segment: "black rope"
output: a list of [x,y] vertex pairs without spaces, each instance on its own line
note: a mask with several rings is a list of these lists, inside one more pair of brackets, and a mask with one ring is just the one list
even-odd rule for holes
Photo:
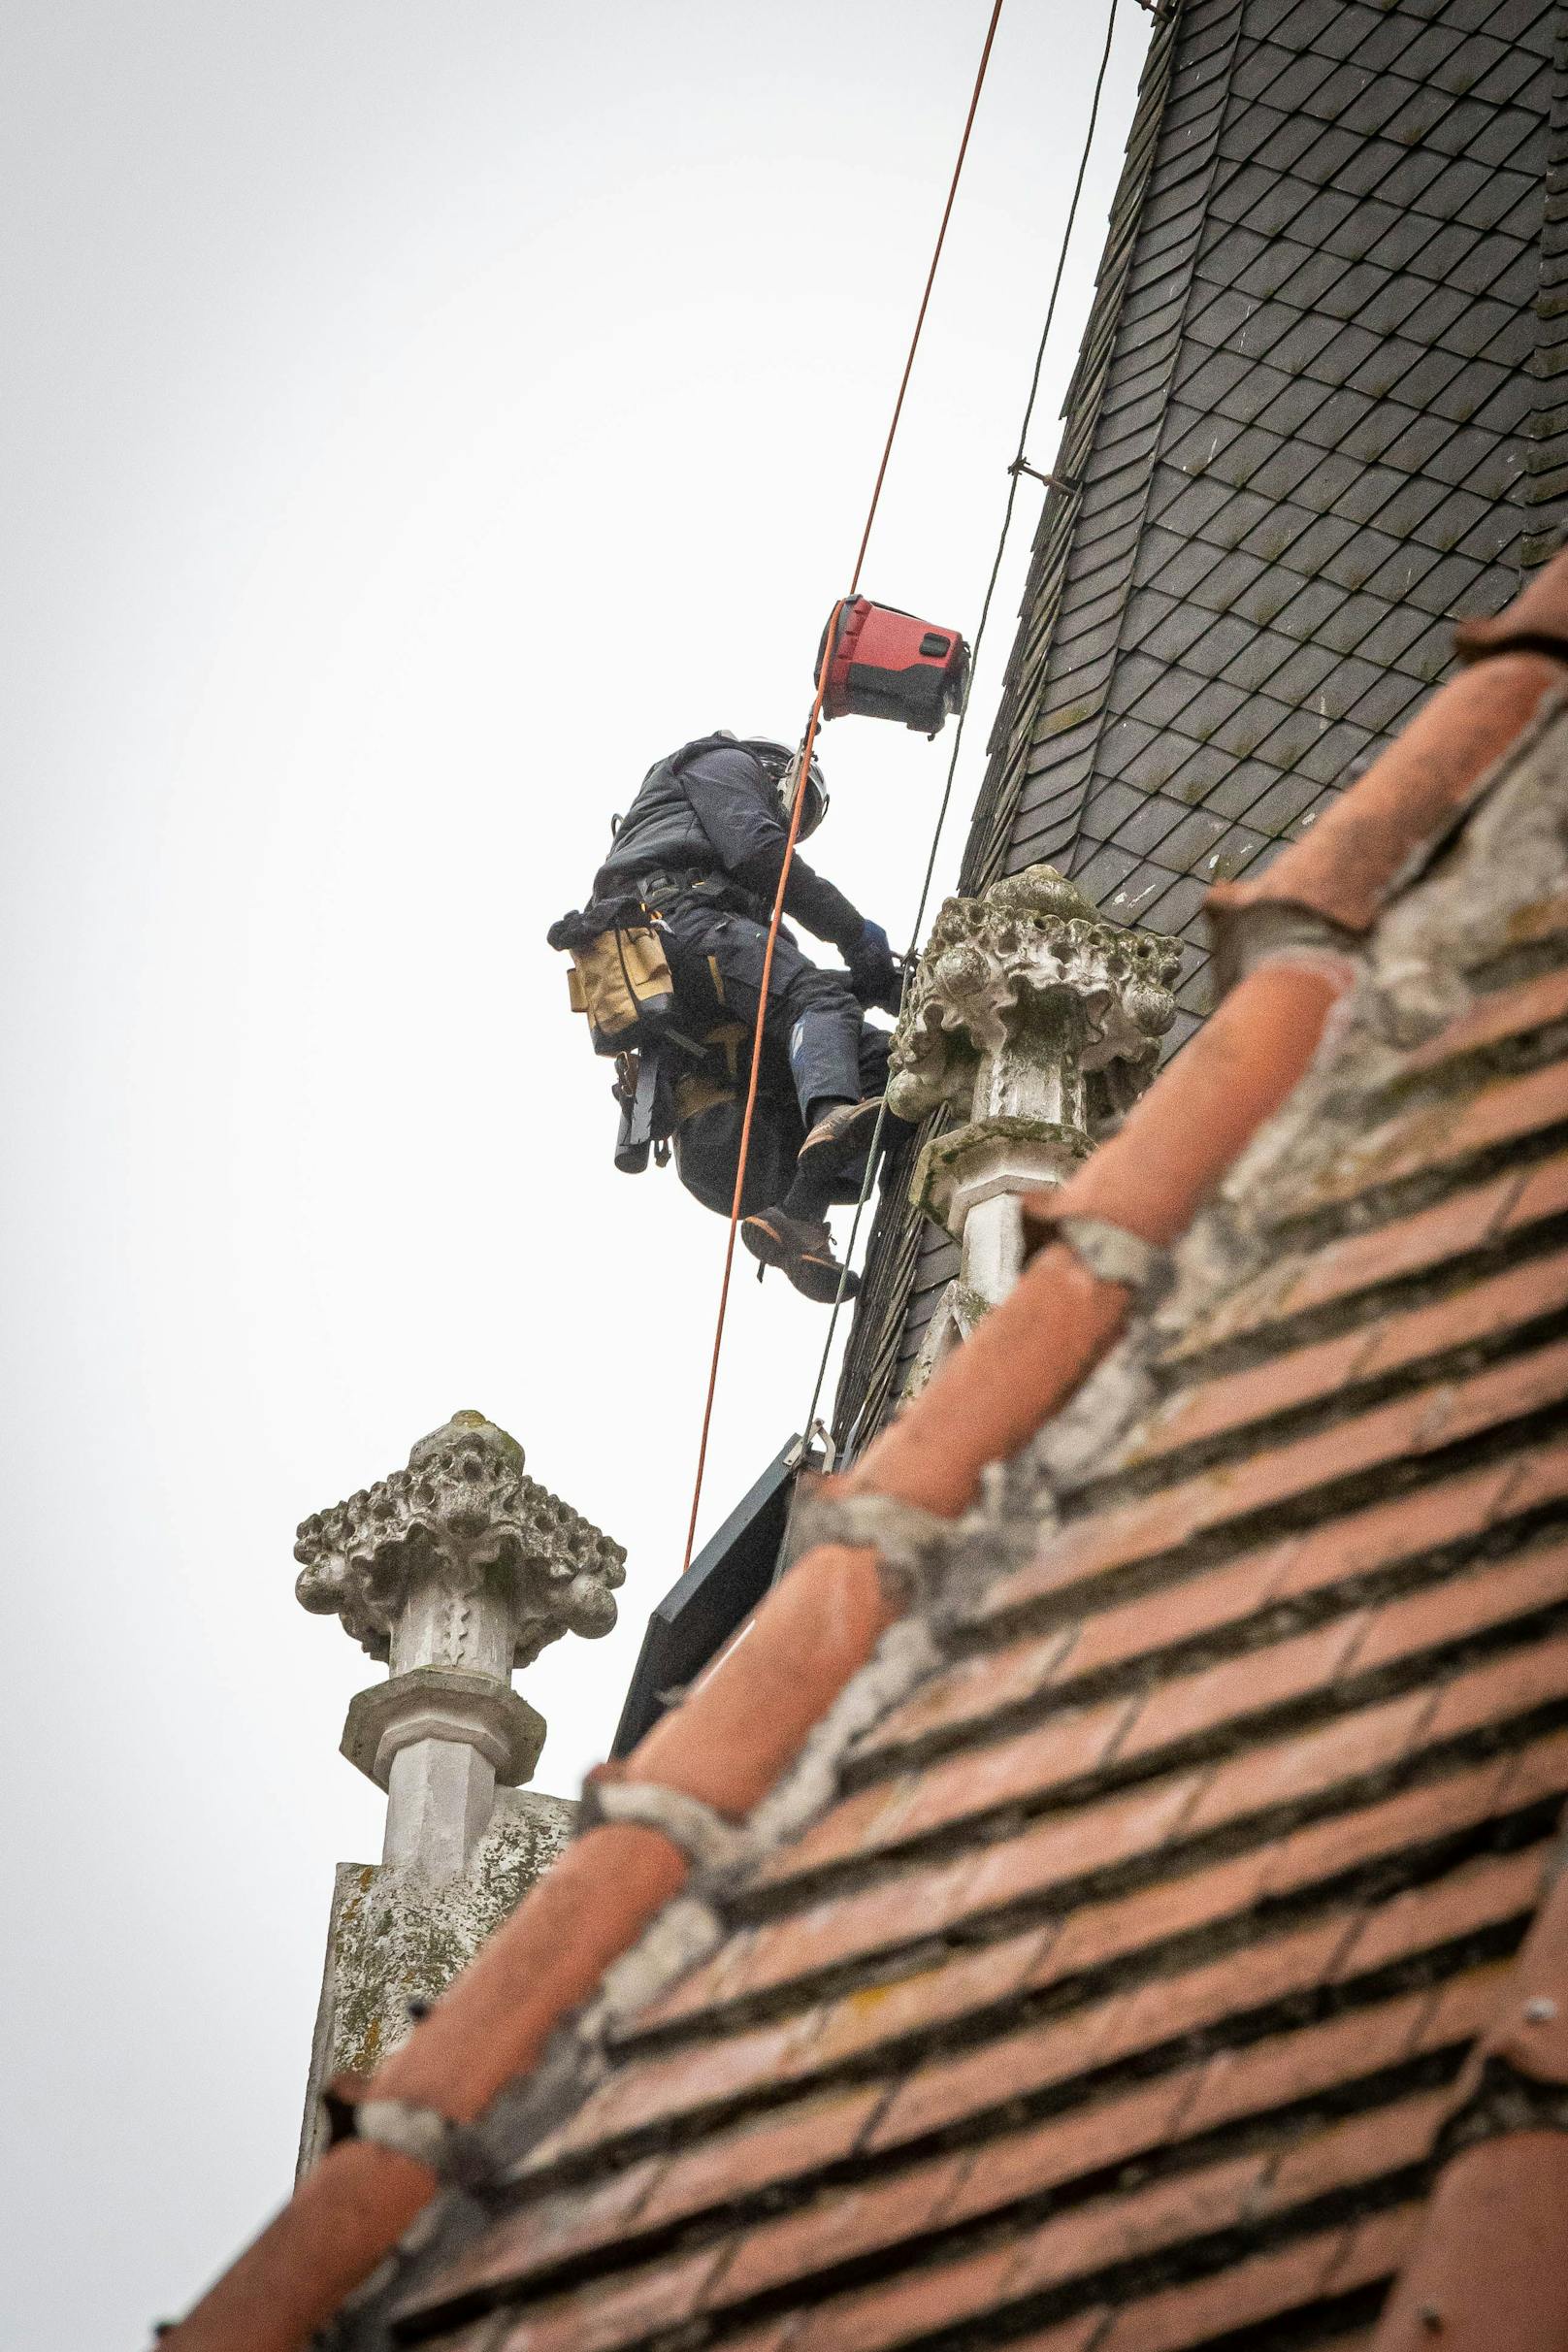
[[[1069,493],[1072,487],[1052,475],[1037,474],[1027,462],[1027,444],[1092,148],[1109,61],[1120,0],[1111,1],[1086,133],[1021,421],[1016,453],[1008,469],[1008,485],[999,533],[972,648],[970,671],[971,690],[958,718],[949,763],[905,958],[900,1012],[916,966],[927,907],[951,802],[969,703],[994,598],[1008,542],[1021,481],[1026,474]],[[885,1095],[874,1126],[859,1198],[856,1203],[838,1287],[807,1413],[800,1425],[808,1434],[814,1430],[849,1270],[873,1179],[886,1115]]]

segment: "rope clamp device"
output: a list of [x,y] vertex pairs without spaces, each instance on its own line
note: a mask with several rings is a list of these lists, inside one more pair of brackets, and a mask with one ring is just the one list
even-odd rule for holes
[[[957,631],[933,625],[897,608],[878,605],[863,596],[843,599],[818,643],[817,675],[822,678],[827,659],[822,713],[825,721],[850,713],[891,719],[933,738],[949,714],[963,709],[969,673],[969,647]],[[829,657],[829,630],[833,630],[833,648]]]

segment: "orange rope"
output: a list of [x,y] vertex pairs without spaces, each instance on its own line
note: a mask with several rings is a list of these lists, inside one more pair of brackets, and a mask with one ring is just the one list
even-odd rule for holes
[[994,0],[958,151],[855,562],[849,591],[834,605],[826,636],[816,689],[801,746],[784,853],[767,937],[748,1083],[696,1473],[681,1573],[691,1564],[704,1474],[760,1075],[770,977],[792,865],[807,795],[807,784],[841,613],[856,595],[917,353],[1004,0]]

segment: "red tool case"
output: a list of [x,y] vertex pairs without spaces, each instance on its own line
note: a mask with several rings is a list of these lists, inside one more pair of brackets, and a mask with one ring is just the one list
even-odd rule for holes
[[[949,714],[962,708],[967,681],[970,651],[960,634],[859,596],[839,607],[823,706],[825,720],[853,713],[894,720],[934,737]],[[829,634],[825,629],[816,659],[819,677]]]

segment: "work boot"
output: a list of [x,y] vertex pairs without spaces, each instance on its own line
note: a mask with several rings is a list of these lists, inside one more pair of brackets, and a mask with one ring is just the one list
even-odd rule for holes
[[844,1271],[834,1257],[828,1224],[794,1218],[775,1206],[749,1216],[741,1222],[740,1234],[745,1247],[764,1267],[779,1266],[794,1289],[816,1303],[832,1305],[840,1294],[851,1299],[860,1288],[858,1275]]
[[870,1096],[858,1101],[838,1103],[812,1126],[798,1156],[798,1168],[813,1180],[833,1179],[853,1163],[868,1147],[882,1104],[881,1096]]

